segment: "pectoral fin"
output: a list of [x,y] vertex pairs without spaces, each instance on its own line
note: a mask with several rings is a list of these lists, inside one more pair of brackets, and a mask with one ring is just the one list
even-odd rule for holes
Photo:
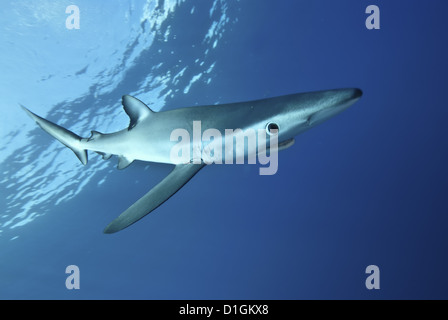
[[105,228],[104,233],[114,233],[123,229],[134,223],[151,212],[167,200],[188,182],[205,164],[180,164],[175,166],[171,173],[167,176],[157,185],[114,220]]

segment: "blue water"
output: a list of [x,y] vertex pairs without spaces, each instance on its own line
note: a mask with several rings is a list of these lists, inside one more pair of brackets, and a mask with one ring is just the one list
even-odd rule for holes
[[[109,6],[101,1],[3,1],[0,16],[0,91],[1,95],[0,196],[0,299],[407,299],[448,298],[448,236],[448,208],[445,195],[448,185],[446,78],[448,69],[445,15],[448,9],[446,1],[317,1],[178,1],[128,0]],[[239,101],[339,87],[359,87],[365,92],[361,100],[342,114],[297,138],[295,145],[279,154],[279,170],[275,176],[258,176],[258,165],[216,165],[205,168],[171,199],[147,217],[116,235],[104,235],[103,228],[172,170],[170,166],[137,162],[122,171],[116,170],[116,157],[106,161],[90,153],[88,166],[82,166],[73,154],[38,128],[17,105],[21,104],[85,137],[93,130],[113,132],[129,125],[120,101],[122,94],[133,94],[155,110]],[[376,3],[381,11],[381,30],[365,29],[365,7]],[[75,3],[80,9],[80,30],[67,30],[65,7]],[[68,290],[65,286],[67,265],[77,265],[80,270],[80,290]],[[367,290],[365,268],[376,264],[380,270],[380,290]]]

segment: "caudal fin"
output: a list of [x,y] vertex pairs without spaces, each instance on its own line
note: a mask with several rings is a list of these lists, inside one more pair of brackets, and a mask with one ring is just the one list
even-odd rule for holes
[[41,128],[73,151],[83,165],[86,165],[88,161],[87,151],[81,147],[81,137],[70,131],[41,117],[35,114],[23,106],[21,106],[24,110]]

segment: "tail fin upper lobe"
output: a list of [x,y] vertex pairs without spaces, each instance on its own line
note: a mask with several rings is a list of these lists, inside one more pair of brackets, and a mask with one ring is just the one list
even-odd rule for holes
[[88,161],[87,150],[83,149],[80,143],[82,138],[70,131],[41,117],[35,114],[23,106],[21,106],[25,111],[41,128],[73,151],[83,165],[86,165]]

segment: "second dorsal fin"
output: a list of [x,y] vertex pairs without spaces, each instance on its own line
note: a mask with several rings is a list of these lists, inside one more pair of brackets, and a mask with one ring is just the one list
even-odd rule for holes
[[101,137],[102,135],[103,137],[103,134],[97,131],[92,130],[91,132],[91,136],[89,137],[87,141],[90,141],[95,140]]
[[128,129],[129,131],[134,127],[141,121],[147,117],[154,113],[148,106],[138,99],[132,96],[128,95],[124,95],[122,98],[122,102],[124,110],[130,118],[130,123]]

